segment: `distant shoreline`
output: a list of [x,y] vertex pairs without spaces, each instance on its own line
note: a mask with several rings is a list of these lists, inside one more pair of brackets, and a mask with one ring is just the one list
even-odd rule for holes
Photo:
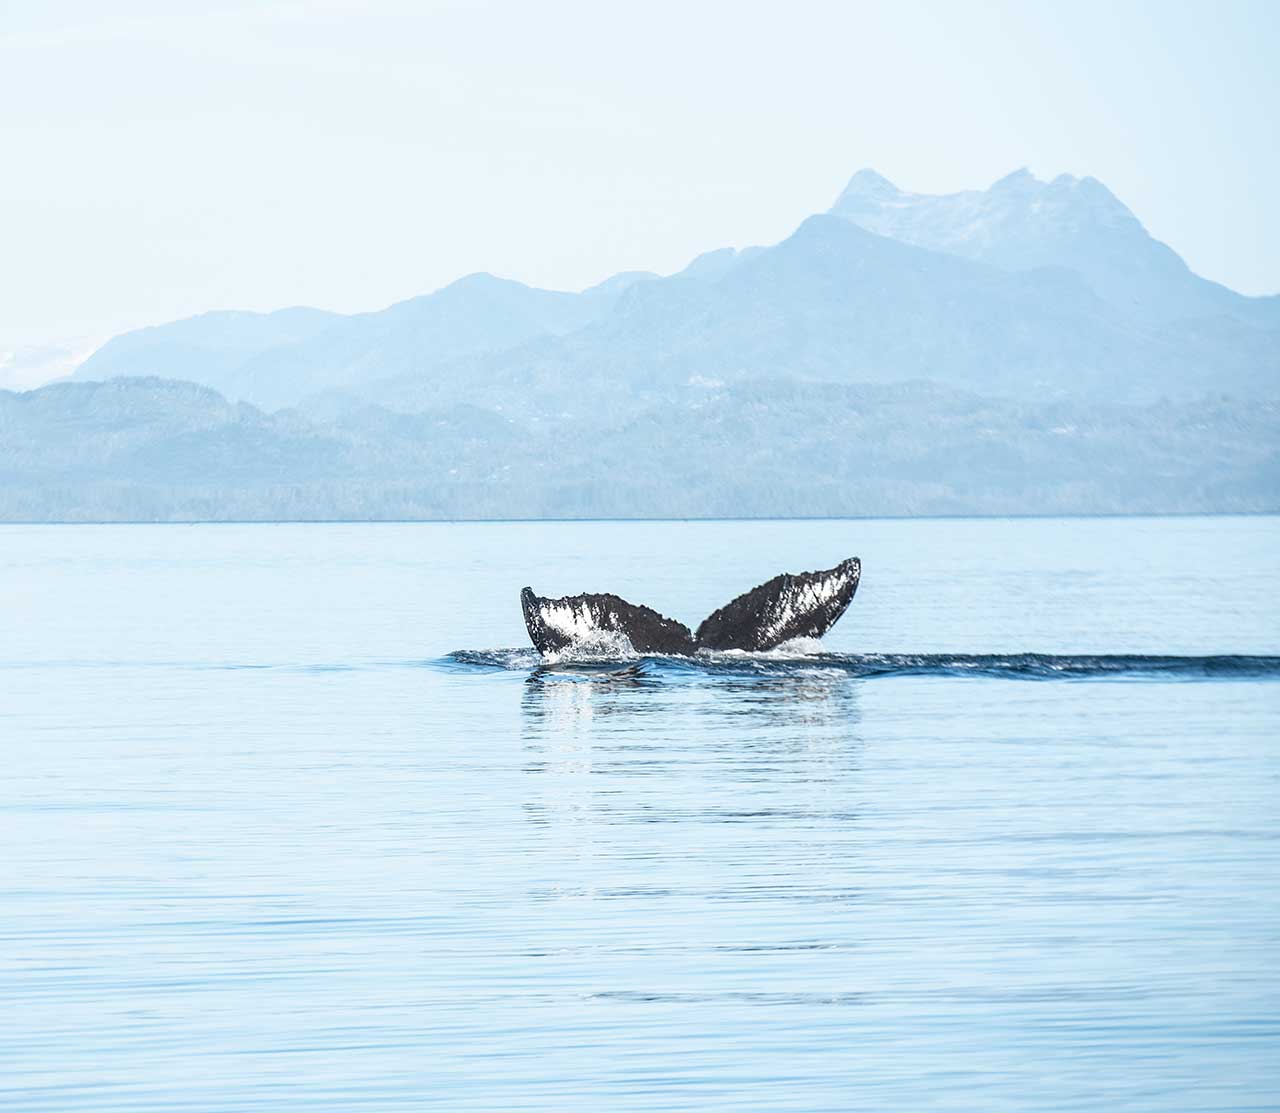
[[59,520],[0,520],[0,526],[92,526],[115,525],[179,526],[202,525],[340,525],[471,524],[555,524],[598,523],[603,524],[785,522],[941,521],[1087,520],[1146,520],[1280,517],[1280,510],[1272,511],[1199,511],[1191,512],[1063,514],[1059,513],[896,515],[752,517],[587,517],[475,518],[377,518],[219,519],[180,519],[163,520],[141,519]]

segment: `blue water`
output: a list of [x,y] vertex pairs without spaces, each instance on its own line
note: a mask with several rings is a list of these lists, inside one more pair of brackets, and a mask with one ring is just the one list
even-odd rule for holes
[[[1280,519],[0,527],[0,1108],[25,1110],[1256,1110],[1276,1108],[1280,1082]],[[525,647],[517,591],[612,590],[690,623],[774,572],[829,566],[849,554],[863,558],[862,587],[819,653],[800,658],[622,661],[543,669]]]

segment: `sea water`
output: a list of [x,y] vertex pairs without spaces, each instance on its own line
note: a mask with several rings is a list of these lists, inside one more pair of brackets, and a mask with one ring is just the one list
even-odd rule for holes
[[[1246,518],[639,523],[0,526],[0,1107],[24,1110],[1261,1110],[1280,1099],[1280,519]],[[774,573],[827,567],[853,554],[864,561],[858,597],[823,644],[759,658],[542,665],[528,649],[517,594],[611,591],[689,623]]]

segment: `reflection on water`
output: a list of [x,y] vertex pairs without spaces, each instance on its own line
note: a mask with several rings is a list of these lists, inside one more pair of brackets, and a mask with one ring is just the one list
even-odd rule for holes
[[858,682],[845,674],[816,670],[786,675],[694,675],[676,683],[647,674],[642,664],[620,669],[536,669],[525,683],[521,701],[524,772],[531,776],[525,816],[533,823],[800,824],[841,823],[854,820],[858,748]]

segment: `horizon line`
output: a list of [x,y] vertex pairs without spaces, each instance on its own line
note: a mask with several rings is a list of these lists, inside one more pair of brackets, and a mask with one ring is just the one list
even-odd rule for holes
[[1100,512],[1071,514],[1037,513],[985,514],[849,515],[778,516],[592,517],[364,518],[201,519],[88,519],[82,520],[0,519],[0,528],[8,526],[88,526],[121,525],[184,526],[197,525],[285,525],[502,524],[647,523],[816,522],[895,521],[1092,520],[1280,517],[1280,509],[1273,510],[1140,512]]

